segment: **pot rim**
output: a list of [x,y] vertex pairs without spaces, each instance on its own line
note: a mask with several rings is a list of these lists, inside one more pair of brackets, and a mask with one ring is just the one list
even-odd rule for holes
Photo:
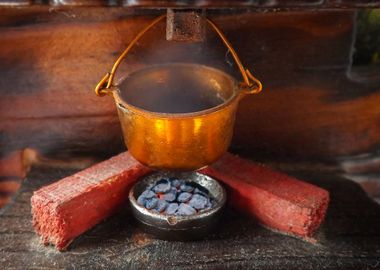
[[[156,118],[169,119],[175,119],[192,118],[200,116],[208,115],[219,111],[227,107],[240,97],[242,92],[238,90],[238,84],[236,80],[232,76],[221,70],[216,68],[200,64],[192,63],[180,63],[171,63],[151,65],[138,70],[133,72],[122,78],[118,80],[117,84],[113,88],[112,93],[114,98],[116,102],[117,107],[124,111],[126,110],[130,110],[134,113],[150,117],[151,116],[155,116]],[[175,66],[190,67],[194,67],[211,70],[211,71],[222,74],[225,77],[231,81],[233,89],[233,94],[226,100],[222,103],[218,105],[204,110],[186,113],[171,113],[155,112],[143,109],[139,107],[132,105],[121,98],[119,85],[130,77],[139,73],[164,67],[167,66]]]

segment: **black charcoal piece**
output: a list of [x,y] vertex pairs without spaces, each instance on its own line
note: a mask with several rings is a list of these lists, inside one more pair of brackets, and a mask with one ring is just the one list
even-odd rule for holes
[[177,212],[178,208],[179,207],[177,203],[170,203],[168,207],[166,209],[166,214],[171,215],[175,214]]
[[208,202],[208,200],[207,198],[203,196],[198,194],[194,194],[189,202],[189,205],[198,210],[201,210],[205,208]]
[[150,198],[152,199],[148,199],[145,204],[145,208],[149,210],[154,208],[156,207],[158,203],[158,199],[156,198]]
[[177,201],[182,203],[185,202],[189,201],[191,199],[192,195],[191,193],[187,192],[183,192],[179,194],[177,200]]
[[153,187],[153,191],[157,193],[166,193],[171,190],[171,185],[169,181],[170,180],[165,179],[161,179],[161,180],[157,182],[156,186]]
[[146,190],[140,195],[143,196],[148,199],[155,197],[156,197],[156,195],[153,191],[149,190]]
[[186,216],[196,214],[196,210],[194,208],[187,204],[183,203],[181,203],[178,209],[177,214],[179,215]]
[[137,202],[139,205],[143,206],[147,209],[157,213],[162,213],[170,215],[181,215],[183,216],[195,214],[199,212],[211,209],[213,205],[213,198],[209,195],[209,191],[204,187],[195,182],[187,181],[173,177],[169,178],[163,178],[158,181],[147,186],[146,190],[138,197]]
[[157,205],[155,209],[156,210],[158,210],[156,211],[160,213],[162,212],[167,208],[168,204],[165,200],[158,200]]
[[147,198],[145,196],[141,195],[140,195],[137,200],[137,203],[141,206],[145,206],[145,205]]
[[178,188],[183,184],[186,182],[184,181],[179,179],[173,178],[171,178],[171,183],[173,187]]
[[170,190],[169,192],[163,195],[163,199],[168,202],[172,202],[176,200],[177,196],[177,194],[176,190]]
[[184,183],[186,184],[182,184],[180,187],[181,190],[185,192],[191,192],[195,189],[194,188],[191,184],[190,186],[190,183]]

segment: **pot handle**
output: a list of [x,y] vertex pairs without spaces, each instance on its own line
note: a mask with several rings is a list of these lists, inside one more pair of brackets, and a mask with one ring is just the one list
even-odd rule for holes
[[138,34],[130,43],[120,56],[118,58],[114,64],[110,72],[105,75],[96,86],[95,91],[96,95],[101,96],[108,94],[112,93],[111,92],[110,88],[112,87],[112,83],[117,69],[121,62],[131,49],[146,32],[164,18],[167,16],[165,15],[161,15],[154,20],[140,32]]
[[[243,82],[240,82],[239,87],[242,89],[243,93],[250,94],[256,94],[262,91],[262,83],[250,73],[250,71],[244,67],[239,58],[236,52],[233,48],[231,44],[222,32],[210,19],[206,18],[206,20],[211,27],[218,35],[228,49],[231,53],[236,63],[243,78]],[[147,31],[167,16],[165,15],[161,15],[154,20],[140,32],[138,34],[130,43],[120,56],[118,58],[114,64],[110,72],[105,75],[96,86],[95,91],[96,95],[103,96],[107,94],[111,94],[111,89],[114,77],[118,67],[130,50]]]
[[258,79],[254,77],[248,69],[244,68],[244,67],[237,54],[231,44],[223,33],[210,19],[206,18],[207,22],[209,23],[211,27],[218,35],[228,49],[231,53],[236,63],[243,78],[243,82],[240,82],[239,87],[245,92],[243,93],[252,94],[256,94],[262,91],[262,84]]

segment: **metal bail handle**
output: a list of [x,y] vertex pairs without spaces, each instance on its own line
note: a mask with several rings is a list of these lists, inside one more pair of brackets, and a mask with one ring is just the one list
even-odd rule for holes
[[[243,78],[243,81],[239,85],[245,93],[252,94],[258,93],[262,91],[262,83],[256,78],[252,75],[248,69],[245,69],[238,56],[236,52],[230,43],[222,32],[210,19],[206,18],[206,20],[211,27],[218,35],[228,49],[231,53],[236,63]],[[101,96],[112,93],[109,89],[112,87],[113,80],[118,67],[122,61],[131,49],[147,31],[155,25],[164,18],[167,16],[165,15],[161,15],[154,20],[140,32],[138,34],[130,43],[120,56],[118,58],[112,67],[111,72],[107,73],[99,82],[96,87],[95,90],[96,95]]]

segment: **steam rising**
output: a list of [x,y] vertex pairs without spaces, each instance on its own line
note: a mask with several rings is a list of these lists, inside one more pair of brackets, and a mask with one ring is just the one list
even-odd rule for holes
[[[225,78],[218,73],[214,74],[210,71],[203,72],[192,68],[181,66],[176,65],[177,68],[169,67],[173,64],[178,63],[188,63],[201,64],[219,69],[224,68],[231,68],[226,58],[226,50],[213,33],[209,33],[205,36],[212,37],[200,43],[193,43],[166,41],[164,27],[160,25],[152,30],[158,32],[154,35],[150,35],[144,36],[139,46],[133,49],[133,53],[127,61],[137,61],[133,64],[134,70],[129,69],[130,66],[124,64],[119,75],[122,74],[119,84],[122,99],[130,104],[143,109],[154,112],[169,113],[186,113],[199,111],[211,108],[219,105],[232,96],[232,88],[231,81]],[[143,73],[145,68],[147,72]]]

